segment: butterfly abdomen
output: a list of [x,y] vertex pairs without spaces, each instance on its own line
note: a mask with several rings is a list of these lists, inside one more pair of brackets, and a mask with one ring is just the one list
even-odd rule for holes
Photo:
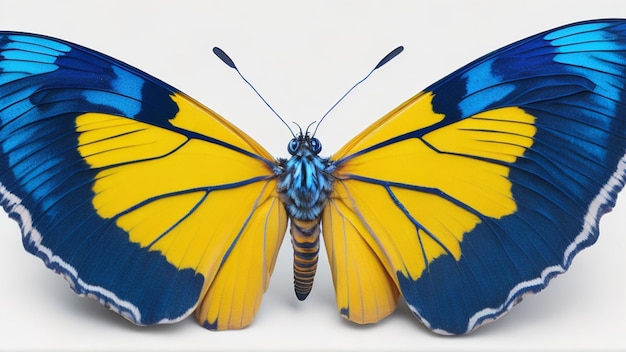
[[305,299],[311,291],[317,267],[319,248],[320,223],[319,219],[311,221],[303,221],[292,218],[290,230],[292,238],[292,244],[294,253],[293,257],[294,283],[294,287],[297,298],[301,301]]

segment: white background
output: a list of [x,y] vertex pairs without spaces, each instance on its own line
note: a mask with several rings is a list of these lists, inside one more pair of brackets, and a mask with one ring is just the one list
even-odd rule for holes
[[[234,72],[214,57],[210,48],[218,45],[228,52],[244,73],[286,119],[305,125],[321,116],[346,89],[368,72],[387,51],[404,44],[405,52],[373,76],[338,107],[317,133],[329,155],[371,122],[438,79],[474,59],[511,42],[569,22],[602,17],[626,17],[626,1],[606,1],[282,1],[10,1],[0,0],[0,29],[34,32],[59,37],[101,51],[157,76],[209,106],[249,133],[274,155],[285,156],[289,133]],[[622,199],[615,211],[604,218],[599,243],[577,256],[569,272],[553,281],[545,292],[528,298],[505,317],[468,336],[452,338],[436,336],[421,326],[404,306],[380,324],[362,327],[343,320],[336,312],[333,290],[324,251],[313,292],[303,304],[295,299],[291,282],[291,250],[288,240],[284,243],[271,284],[253,325],[241,331],[210,332],[198,326],[192,318],[175,325],[138,328],[89,299],[76,297],[62,279],[45,268],[40,260],[23,251],[18,227],[2,213],[0,217],[0,349],[44,349],[245,350],[256,349],[267,350],[320,349],[383,350],[626,349],[626,254],[625,220],[626,204]]]

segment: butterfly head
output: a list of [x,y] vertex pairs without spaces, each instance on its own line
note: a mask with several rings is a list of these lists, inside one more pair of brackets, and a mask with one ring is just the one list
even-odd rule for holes
[[287,148],[291,156],[311,154],[312,155],[317,155],[321,152],[322,148],[321,142],[316,138],[311,136],[307,133],[303,134],[301,133],[289,141]]

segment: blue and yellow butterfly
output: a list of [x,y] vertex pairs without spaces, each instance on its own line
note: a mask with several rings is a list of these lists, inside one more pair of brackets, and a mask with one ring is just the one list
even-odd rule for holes
[[211,110],[172,87],[124,63],[75,44],[35,34],[0,32],[0,193],[5,211],[20,224],[25,248],[67,279],[75,293],[92,297],[137,325],[177,322],[194,312],[198,321],[208,329],[236,329],[249,325],[260,305],[290,220],[293,249],[296,296],[303,300],[311,290],[319,248],[320,225],[333,276],[339,314],[356,323],[374,323],[394,311],[400,293],[415,315],[435,333],[464,334],[503,315],[526,295],[542,290],[551,278],[566,271],[576,253],[597,241],[599,217],[611,209],[625,181],[626,123],[626,20],[600,20],[572,24],[536,35],[496,51],[464,67],[405,102],[351,140],[330,158],[320,158],[321,144],[314,134],[299,133],[288,143],[289,159],[276,159],[242,131]]

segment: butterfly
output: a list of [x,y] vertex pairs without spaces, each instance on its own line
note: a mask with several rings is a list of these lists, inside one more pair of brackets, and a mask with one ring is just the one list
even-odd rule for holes
[[[315,132],[300,131],[286,144],[290,158],[274,158],[263,147],[220,115],[160,80],[111,57],[66,41],[35,34],[0,31],[0,205],[21,227],[24,247],[67,281],[77,294],[92,297],[137,325],[178,322],[193,313],[203,327],[214,330],[243,328],[251,323],[261,303],[288,225],[294,252],[294,285],[297,298],[305,300],[313,284],[322,236],[331,269],[339,314],[356,323],[374,323],[394,312],[401,294],[415,316],[436,334],[465,334],[502,316],[527,295],[543,290],[552,278],[566,271],[577,253],[597,241],[599,218],[613,207],[625,181],[626,119],[626,20],[612,19],[575,23],[529,37],[484,56],[420,92],[357,135],[331,157],[321,157],[322,145]],[[222,51],[215,51],[231,68],[236,66]]]

